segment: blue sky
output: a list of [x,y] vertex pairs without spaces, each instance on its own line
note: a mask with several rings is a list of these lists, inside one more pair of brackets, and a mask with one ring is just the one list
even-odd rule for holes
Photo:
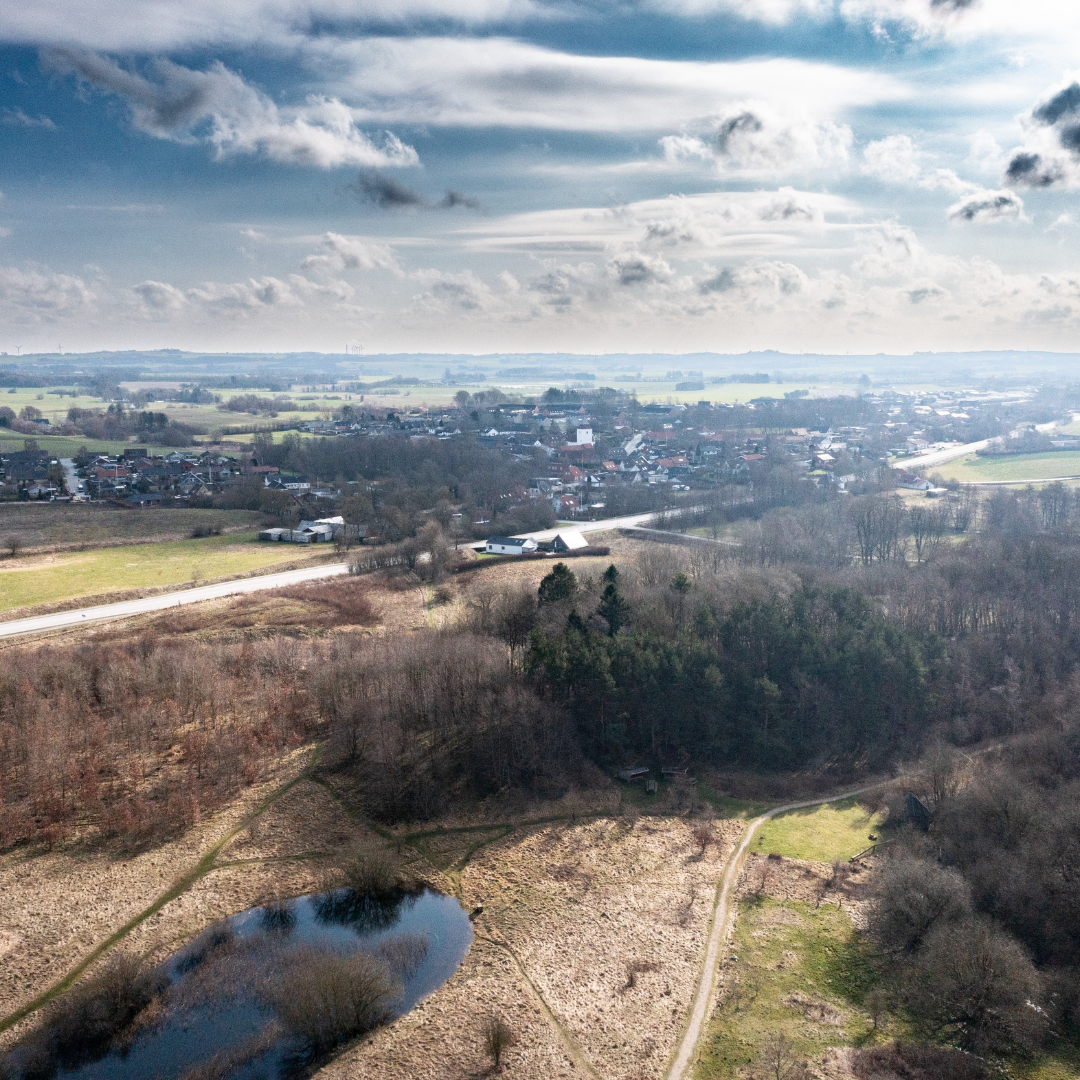
[[374,351],[702,350],[873,351],[985,348],[1076,349],[1080,327],[1080,5],[1049,0],[1024,5],[1008,0],[350,0],[41,0],[0,10],[0,351],[155,347],[341,350],[347,342]]

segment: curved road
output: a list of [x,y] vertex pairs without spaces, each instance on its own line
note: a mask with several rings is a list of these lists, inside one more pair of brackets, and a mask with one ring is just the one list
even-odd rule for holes
[[689,1022],[676,1056],[666,1075],[666,1080],[682,1080],[687,1074],[703,1030],[717,975],[720,952],[726,940],[730,909],[730,896],[737,880],[743,857],[756,830],[770,818],[789,811],[843,800],[895,781],[895,778],[837,795],[791,803],[773,808],[751,822],[745,831],[740,843],[731,856],[722,882],[714,913],[703,970],[693,1004]]

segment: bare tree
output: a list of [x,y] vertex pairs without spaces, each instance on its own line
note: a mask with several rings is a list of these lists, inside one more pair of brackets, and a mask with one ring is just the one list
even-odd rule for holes
[[760,1059],[767,1080],[792,1080],[803,1072],[793,1041],[782,1031],[773,1031],[767,1035],[762,1045]]

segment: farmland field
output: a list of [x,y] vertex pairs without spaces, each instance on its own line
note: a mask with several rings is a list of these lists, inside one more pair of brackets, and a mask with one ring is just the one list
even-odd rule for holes
[[1080,475],[1080,451],[1060,451],[1041,453],[984,457],[971,455],[929,470],[947,479],[954,479],[964,483],[974,483],[994,481],[1036,482],[1053,478]]
[[91,551],[8,559],[0,562],[0,612],[83,597],[105,595],[112,591],[144,589],[227,577],[284,564],[310,560],[326,553],[326,546],[308,547],[289,544],[259,544],[254,533],[239,534],[107,548]]
[[0,539],[17,535],[25,549],[60,547],[69,548],[75,545],[100,546],[155,539],[177,540],[188,537],[194,528],[212,526],[228,531],[257,528],[264,518],[258,511],[166,508],[131,509],[99,504],[12,502],[0,504]]
[[94,439],[86,437],[44,436],[30,436],[12,431],[7,428],[0,428],[0,452],[8,453],[23,450],[26,438],[33,438],[40,450],[46,451],[58,458],[76,456],[83,447],[92,452],[112,454],[122,453],[125,448],[133,444],[129,442]]

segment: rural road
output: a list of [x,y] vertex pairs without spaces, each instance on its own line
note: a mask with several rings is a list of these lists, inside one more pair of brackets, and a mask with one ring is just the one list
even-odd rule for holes
[[[539,542],[553,539],[559,531],[575,531],[584,533],[636,527],[657,517],[665,511],[655,511],[641,514],[595,521],[561,522],[556,528],[525,533],[513,534],[515,538],[528,538]],[[471,548],[480,548],[484,546],[484,541],[471,541],[459,546]],[[677,507],[678,512],[700,508],[694,507]]]
[[0,639],[45,631],[60,629],[91,622],[129,617],[228,596],[293,585],[348,573],[348,563],[335,563],[223,582],[144,598],[20,619],[0,623]]
[[786,804],[772,809],[752,821],[745,830],[741,842],[730,857],[721,886],[707,947],[705,962],[693,1005],[689,1023],[674,1061],[666,1075],[666,1080],[682,1080],[687,1074],[706,1021],[709,1006],[717,976],[720,953],[726,942],[732,895],[745,853],[757,829],[765,822],[775,816],[790,811],[844,800],[893,782],[892,780],[870,785],[838,795]]
[[[895,459],[892,463],[894,468],[914,469],[919,472],[926,467],[940,465],[1004,441],[1007,436],[998,436],[993,438],[946,448],[941,450]],[[1058,426],[1058,422],[1055,421],[1037,425],[1035,429],[1041,433],[1046,433]],[[1074,414],[1073,420],[1080,418],[1080,414]]]
[[[223,582],[132,600],[7,621],[0,621],[0,639],[66,628],[87,623],[128,617],[224,597],[293,585],[348,573],[348,564],[343,562],[323,565]],[[565,526],[584,532],[600,531],[631,527],[652,519],[657,514],[650,513]],[[525,534],[535,539],[549,539],[555,536],[557,529]]]

